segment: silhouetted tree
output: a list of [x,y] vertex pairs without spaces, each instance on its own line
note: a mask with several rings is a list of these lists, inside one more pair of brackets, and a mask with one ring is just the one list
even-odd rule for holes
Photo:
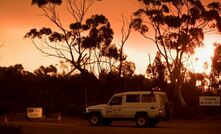
[[[193,54],[196,47],[200,47],[203,45],[204,33],[209,32],[214,32],[218,29],[221,32],[221,21],[220,12],[221,4],[218,2],[212,2],[206,7],[202,4],[200,0],[138,0],[141,5],[140,9],[134,13],[137,18],[134,22],[134,28],[138,31],[147,39],[151,40],[156,46],[158,50],[166,62],[166,67],[168,71],[169,75],[169,81],[171,84],[173,90],[177,97],[177,100],[181,106],[187,106],[181,92],[181,90],[184,80],[186,74],[185,61],[187,61],[189,56]],[[148,34],[148,31],[153,31],[155,35]]]
[[109,99],[108,97],[111,97],[109,96],[116,92],[120,92],[120,91],[122,88],[122,84],[123,82],[121,76],[120,78],[117,71],[106,72],[108,71],[103,70],[102,71],[99,75],[100,84],[102,90],[103,89],[105,94],[106,93],[107,93],[107,98],[105,99]]
[[[98,57],[97,58],[99,62],[98,63],[97,67],[99,68],[99,72],[97,73],[100,73],[105,70],[108,71],[114,71],[112,70],[116,68],[115,64],[119,61],[119,51],[116,45],[115,44],[111,44],[108,48],[102,48],[101,53],[102,54]],[[108,57],[104,60],[107,62],[102,62],[102,58],[103,56]],[[104,65],[106,64],[107,66]]]
[[196,111],[199,107],[199,97],[202,93],[202,89],[197,85],[196,84],[196,83],[203,82],[204,78],[204,75],[199,73],[188,72],[188,76],[186,78],[182,87],[182,93],[184,97],[184,98],[188,98],[189,99],[185,99],[187,104],[192,108],[194,108]]
[[119,76],[123,75],[122,74],[122,69],[123,63],[126,59],[128,57],[124,54],[123,50],[124,52],[124,46],[126,45],[126,41],[128,40],[132,30],[133,26],[133,23],[132,25],[133,20],[131,19],[129,23],[122,15],[122,20],[123,24],[121,30],[121,42],[119,46],[120,46],[119,53],[119,63],[120,61],[118,68]]
[[25,80],[25,76],[27,73],[21,64],[15,64],[17,65],[6,67],[0,67],[0,86],[1,84],[0,93],[0,107],[6,111],[12,111],[10,112],[18,111],[22,109],[22,107],[20,107],[24,101],[25,95],[24,93],[25,89],[24,89],[26,85]]
[[217,44],[219,43],[215,44],[215,48],[216,47],[214,51],[214,55],[212,59],[212,70],[216,75],[219,79],[221,72],[221,44]]
[[164,64],[161,59],[161,54],[158,52],[156,55],[156,56],[153,63],[151,64],[150,62],[149,64],[146,71],[147,76],[151,81],[152,88],[157,87],[161,88],[162,90],[165,84],[166,83],[167,83],[166,77],[167,75],[165,62]]
[[56,75],[57,73],[57,68],[55,66],[51,65],[47,67],[41,66],[36,70],[35,69],[34,74],[39,75],[46,75],[44,76],[51,75]]
[[212,84],[212,87],[217,90],[218,89],[220,88],[221,82],[220,78],[221,76],[221,44],[217,43],[213,44],[215,45],[214,55],[212,59],[212,69],[210,75],[211,75],[210,79]]
[[130,79],[126,79],[125,82],[125,84],[126,88],[125,86],[126,91],[129,90],[134,91],[138,90],[136,91],[144,91],[151,90],[151,87],[147,86],[150,85],[150,81],[146,78],[144,77],[146,76],[139,74],[141,75],[136,75],[136,74],[134,75]]
[[121,69],[122,73],[122,76],[125,77],[132,77],[134,74],[136,67],[134,63],[133,62],[125,61],[123,62],[122,63],[122,68],[121,66],[122,70]]
[[102,71],[99,76],[99,80],[93,73],[88,73],[83,75],[79,74],[69,75],[71,76],[63,75],[57,75],[55,67],[51,65],[47,67],[41,66],[37,69],[33,73],[25,71],[22,65],[18,64],[17,65],[6,67],[0,67],[0,86],[1,84],[0,93],[0,114],[4,114],[6,112],[26,112],[26,107],[43,107],[44,111],[46,115],[52,113],[57,112],[61,112],[65,114],[75,115],[81,113],[85,110],[85,95],[87,92],[88,100],[88,104],[101,103],[106,103],[114,93],[125,91],[133,90],[148,90],[147,86],[149,81],[142,75],[132,75],[130,70],[125,77],[120,77],[117,71],[112,70],[111,72],[107,71]]
[[45,5],[49,3],[56,4],[60,5],[62,2],[62,0],[32,0],[32,4],[36,4],[40,7]]
[[109,62],[104,58],[106,53],[109,49],[111,45],[111,42],[113,38],[113,32],[111,28],[110,23],[105,16],[101,15],[93,15],[89,18],[85,20],[85,15],[89,9],[96,0],[67,0],[66,3],[70,14],[74,21],[74,22],[70,24],[69,28],[65,28],[62,24],[59,15],[57,11],[57,6],[63,2],[60,0],[33,0],[31,4],[38,5],[40,9],[42,9],[44,16],[48,18],[60,31],[54,31],[50,28],[43,27],[39,30],[35,29],[31,29],[25,36],[25,38],[31,38],[34,44],[37,48],[39,50],[46,55],[56,57],[61,59],[69,63],[73,66],[71,72],[76,70],[82,73],[87,73],[90,68],[94,68],[98,62],[101,62],[109,64]]

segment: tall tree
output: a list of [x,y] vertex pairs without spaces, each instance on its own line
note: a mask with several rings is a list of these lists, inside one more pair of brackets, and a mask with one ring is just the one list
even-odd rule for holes
[[123,25],[122,23],[121,34],[121,43],[118,45],[120,46],[119,53],[119,60],[118,73],[120,77],[122,74],[123,63],[126,59],[127,57],[124,53],[124,46],[126,45],[126,41],[129,39],[133,26],[133,22],[132,18],[130,21],[127,21],[123,15],[122,17],[122,21]]
[[214,55],[212,59],[212,71],[217,75],[215,76],[219,78],[221,74],[221,44],[217,43],[216,42],[215,47],[216,47],[214,51]]
[[65,4],[67,4],[68,10],[70,14],[74,21],[69,26],[67,29],[62,23],[57,10],[57,6],[62,4],[62,0],[32,0],[32,5],[37,5],[42,11],[45,17],[49,19],[59,31],[54,31],[50,28],[43,27],[39,30],[35,29],[31,29],[25,36],[27,38],[31,38],[36,48],[46,55],[56,57],[63,60],[65,62],[69,62],[72,66],[72,70],[69,72],[71,73],[76,70],[82,73],[87,73],[89,69],[90,65],[94,65],[99,62],[103,62],[107,63],[107,61],[103,59],[104,55],[108,52],[107,49],[109,49],[113,38],[113,32],[111,28],[110,24],[106,17],[102,15],[93,15],[89,18],[85,20],[85,15],[96,0],[67,0]]
[[220,43],[216,43],[214,44],[215,46],[214,55],[212,59],[212,66],[210,81],[211,79],[212,86],[214,89],[218,89],[220,88],[219,86],[221,83],[221,77],[220,79],[221,75],[221,45]]
[[154,88],[155,87],[163,88],[163,87],[166,82],[166,73],[165,64],[162,62],[161,55],[158,51],[157,53],[153,63],[151,65],[151,61],[147,67],[146,73],[148,78],[149,78],[151,82],[151,86]]
[[169,74],[169,81],[175,94],[176,94],[178,103],[183,106],[186,106],[181,90],[184,80],[186,72],[185,66],[185,61],[187,61],[189,56],[193,54],[195,48],[203,46],[204,33],[209,32],[216,32],[217,30],[221,31],[221,19],[220,14],[221,4],[218,2],[214,2],[210,3],[206,8],[200,0],[138,0],[140,4],[140,8],[134,13],[137,18],[134,23],[134,28],[140,32],[145,38],[151,40],[156,46],[158,50],[164,59],[166,63],[166,67]]

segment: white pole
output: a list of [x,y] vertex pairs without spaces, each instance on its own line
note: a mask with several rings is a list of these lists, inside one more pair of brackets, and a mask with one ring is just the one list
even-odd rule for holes
[[87,87],[85,90],[85,111],[87,107]]

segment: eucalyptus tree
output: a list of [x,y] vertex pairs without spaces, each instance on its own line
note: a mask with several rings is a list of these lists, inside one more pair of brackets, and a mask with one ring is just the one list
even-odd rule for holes
[[219,86],[221,83],[221,44],[219,43],[215,43],[214,46],[215,44],[214,56],[212,58],[212,68],[210,76],[211,74],[211,78],[210,78],[212,82],[211,83],[213,88],[217,89],[215,90],[219,89],[220,91],[220,86]]
[[129,22],[124,16],[122,16],[122,20],[121,35],[121,41],[119,45],[120,46],[119,53],[119,57],[118,55],[119,59],[118,74],[120,76],[121,76],[123,71],[123,67],[125,69],[123,66],[123,65],[127,64],[126,57],[127,59],[127,55],[124,52],[124,48],[126,44],[126,43],[130,36],[133,28],[133,19],[131,18]]
[[166,80],[166,74],[165,63],[162,62],[161,54],[159,53],[160,52],[156,53],[156,56],[152,64],[151,65],[151,60],[148,66],[147,65],[146,73],[149,80],[150,78],[152,88],[156,87],[163,88],[164,84],[165,86]]
[[[49,19],[49,21],[53,23],[56,28],[56,32],[52,28],[44,27],[38,30],[35,28],[31,29],[27,34],[26,32],[25,38],[29,38],[32,39],[33,43],[39,51],[49,56],[58,58],[71,65],[72,68],[69,74],[70,74],[74,71],[78,71],[81,73],[86,73],[91,70],[93,71],[95,67],[99,69],[98,71],[102,70],[102,66],[100,66],[100,63],[104,63],[113,66],[113,60],[117,60],[115,48],[111,43],[113,38],[113,31],[107,18],[103,15],[93,15],[89,18],[86,19],[86,14],[90,8],[97,0],[67,0],[64,2],[61,0],[32,0],[32,4],[37,6],[41,9],[44,16]],[[73,22],[70,23],[69,27],[65,27],[62,23],[66,20],[61,20],[57,7],[63,3],[66,4],[68,12],[72,18]],[[110,60],[107,60],[107,56]]]
[[218,78],[220,77],[221,73],[221,44],[217,43],[216,42],[215,47],[216,47],[214,51],[214,55],[212,59],[212,70],[216,75]]
[[188,59],[194,52],[195,48],[203,46],[204,33],[209,33],[221,31],[221,19],[220,15],[221,9],[221,4],[218,2],[213,2],[209,4],[205,7],[200,0],[138,0],[140,7],[134,14],[137,18],[134,22],[134,28],[138,31],[147,39],[153,42],[160,53],[163,59],[166,63],[166,68],[169,75],[169,79],[168,81],[172,86],[172,88],[177,97],[177,100],[181,106],[186,106],[186,103],[181,92],[182,86],[183,85],[186,72],[185,64]]

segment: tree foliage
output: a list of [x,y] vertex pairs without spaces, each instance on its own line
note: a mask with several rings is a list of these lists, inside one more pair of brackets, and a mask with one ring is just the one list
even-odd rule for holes
[[166,67],[165,63],[162,62],[161,56],[159,52],[156,55],[156,56],[152,64],[150,62],[149,65],[147,67],[146,73],[148,78],[152,81],[151,83],[152,88],[158,87],[162,89],[166,88],[164,86],[167,80],[167,74]]
[[25,71],[22,65],[18,64],[13,66],[5,67],[0,67],[0,86],[1,84],[0,93],[0,115],[4,112],[26,112],[26,107],[43,107],[44,111],[46,115],[51,113],[58,112],[63,112],[64,114],[68,114],[75,115],[83,112],[85,108],[85,94],[87,90],[88,102],[89,104],[98,103],[106,103],[115,92],[118,92],[130,90],[146,90],[146,80],[144,76],[135,76],[124,78],[118,76],[118,73],[110,72],[107,73],[103,72],[98,79],[93,73],[88,73],[87,76],[79,74],[71,75],[72,76],[61,75],[58,73],[53,65],[47,67],[41,66],[37,69],[33,73]]
[[66,4],[70,13],[71,17],[74,18],[74,22],[70,23],[69,27],[67,28],[63,26],[60,19],[59,14],[56,7],[63,2],[60,0],[33,0],[32,3],[38,5],[40,9],[42,9],[44,16],[48,18],[59,30],[54,31],[52,28],[44,27],[38,30],[34,28],[29,31],[25,36],[25,38],[31,38],[35,46],[43,53],[47,55],[59,58],[71,64],[73,69],[70,73],[76,70],[82,73],[86,72],[91,71],[93,72],[96,67],[99,73],[103,68],[103,64],[109,65],[111,70],[113,65],[114,61],[118,60],[119,54],[117,47],[111,44],[113,37],[114,33],[108,20],[104,15],[93,15],[89,18],[85,19],[85,15],[89,9],[96,0],[67,0]]
[[62,0],[32,0],[32,5],[36,4],[37,5],[40,7],[50,3],[53,4],[55,4],[60,5],[62,2]]
[[121,72],[122,70],[122,75],[125,77],[132,77],[135,72],[135,70],[136,68],[134,63],[133,62],[125,61],[123,62],[122,63],[122,68]]
[[33,72],[35,73],[33,74],[40,75],[56,75],[57,73],[57,68],[55,66],[51,65],[48,67],[41,66]]
[[216,75],[217,76],[219,77],[221,73],[221,44],[217,44],[219,43],[215,44],[215,48],[216,47],[214,51],[214,55],[212,59],[212,69],[213,71]]
[[[87,76],[79,74],[75,74],[70,76],[55,73],[54,66],[51,65],[47,67],[41,66],[33,73],[24,70],[23,66],[19,64],[7,67],[0,67],[0,86],[1,84],[0,93],[0,115],[6,112],[13,113],[22,112],[26,112],[26,107],[42,107],[45,115],[62,112],[62,114],[77,115],[82,114],[85,109],[85,94],[87,93],[88,104],[106,103],[114,93],[122,92],[127,91],[144,91],[151,90],[156,82],[158,82],[157,87],[162,87],[163,86],[162,90],[167,92],[169,100],[176,100],[171,96],[174,94],[167,90],[170,86],[170,85],[166,83],[160,83],[160,81],[154,81],[147,78],[143,75],[134,75],[127,77],[120,77],[116,71],[108,72],[102,71],[98,78],[92,73],[88,73]],[[203,92],[194,85],[197,80],[203,81],[205,77],[201,74],[195,74],[191,73],[188,81],[184,82],[184,89],[183,87],[184,96],[188,97],[187,103],[193,108],[197,110],[198,102],[198,96]]]
[[216,43],[214,44],[215,46],[214,55],[212,59],[212,64],[211,68],[212,68],[210,75],[211,87],[215,89],[213,90],[221,90],[220,88],[221,82],[220,78],[221,74],[221,45],[220,43]]
[[[188,57],[194,53],[195,48],[203,46],[204,33],[212,32],[221,31],[220,25],[221,23],[220,10],[221,4],[218,2],[214,2],[210,3],[206,8],[200,0],[138,0],[141,5],[140,8],[133,14],[138,18],[133,21],[135,30],[139,31],[144,37],[154,42],[158,50],[166,62],[166,67],[169,74],[170,81],[173,86],[174,92],[176,92],[181,104],[184,106],[186,105],[183,97],[180,90],[182,86],[186,74],[185,63],[188,59]],[[148,31],[153,31],[155,35],[150,35]]]

